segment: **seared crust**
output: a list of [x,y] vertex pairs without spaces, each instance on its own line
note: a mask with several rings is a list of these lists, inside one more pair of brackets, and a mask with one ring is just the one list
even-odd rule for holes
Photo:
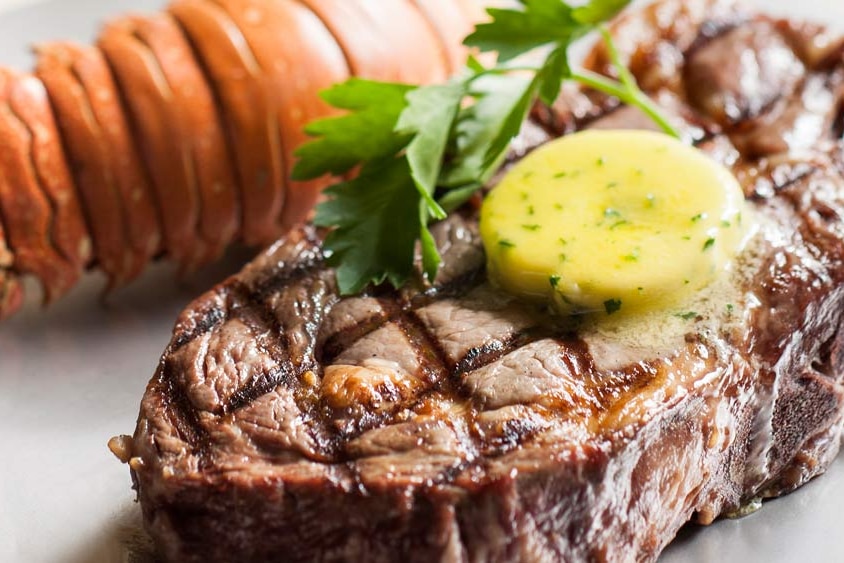
[[837,451],[844,405],[843,255],[840,226],[805,219],[821,208],[844,212],[844,181],[827,163],[812,177],[784,189],[783,196],[758,203],[757,210],[778,224],[746,299],[730,313],[741,320],[716,332],[692,331],[676,349],[607,368],[608,354],[631,354],[611,338],[579,337],[479,282],[483,260],[472,223],[456,217],[434,229],[449,273],[426,292],[339,299],[331,271],[321,266],[318,238],[312,230],[297,230],[237,276],[195,302],[179,317],[172,341],[144,397],[130,461],[149,528],[167,561],[266,561],[359,560],[378,561],[497,560],[653,560],[685,521],[693,517],[705,524],[757,497],[783,495],[823,471]]
[[119,286],[137,277],[152,257],[158,253],[161,242],[158,219],[145,172],[139,159],[120,101],[119,95],[105,60],[98,49],[67,43],[52,43],[37,46],[38,61],[36,72],[46,87],[59,126],[68,160],[74,176],[93,242],[96,262],[109,278],[109,289]]
[[[296,231],[235,278],[200,299],[179,318],[172,343],[144,397],[132,460],[148,525],[170,561],[224,560],[234,554],[241,561],[393,560],[397,551],[412,561],[447,560],[463,552],[466,558],[516,560],[538,553],[544,557],[624,559],[624,554],[651,561],[680,524],[696,511],[704,522],[758,494],[780,494],[818,473],[837,441],[819,438],[838,432],[842,405],[840,344],[821,346],[824,341],[840,342],[840,254],[833,252],[807,270],[795,263],[784,265],[776,256],[813,234],[808,231],[773,249],[762,271],[766,281],[805,277],[827,280],[804,295],[773,296],[782,290],[762,284],[757,295],[765,301],[756,314],[740,308],[734,314],[767,315],[771,306],[777,321],[753,319],[753,326],[777,326],[815,334],[803,360],[789,355],[784,340],[741,330],[692,337],[672,353],[609,369],[600,367],[599,342],[579,340],[564,328],[548,326],[542,316],[477,282],[483,259],[472,223],[458,217],[434,229],[447,262],[435,291],[339,300],[331,272],[320,265],[319,241],[312,230]],[[771,432],[789,435],[764,467],[746,453],[769,443],[772,435],[749,436],[749,428],[764,426],[766,410],[756,411],[756,396],[786,405],[803,404],[811,416],[783,423],[777,414]],[[539,524],[553,531],[556,542],[528,547],[519,541]],[[736,397],[729,420],[717,417],[724,397]],[[779,362],[797,362],[786,375],[771,372]],[[792,224],[794,212],[783,208],[783,224]],[[767,397],[781,377],[781,397]],[[794,307],[779,307],[773,299],[794,300]],[[243,515],[250,514],[251,528],[242,530]],[[827,311],[835,318],[814,316],[813,310]]]
[[52,237],[54,214],[50,201],[39,182],[38,171],[33,159],[33,136],[26,124],[16,113],[10,101],[15,83],[24,79],[23,75],[0,68],[0,168],[3,172],[0,176],[0,214],[7,229],[6,240],[13,251],[13,269],[20,274],[30,274],[36,276],[43,286],[45,303],[49,303],[69,290],[79,277],[79,268],[67,260],[56,248]]
[[446,79],[449,62],[439,43],[435,33],[416,6],[409,0],[397,0],[389,2],[374,2],[370,0],[303,0],[325,23],[344,51],[353,75],[373,79],[415,83],[438,82]]
[[[193,303],[182,315],[142,403],[130,463],[148,527],[166,559],[174,561],[385,561],[654,560],[686,520],[706,523],[757,498],[784,494],[824,471],[839,449],[844,399],[844,146],[834,126],[841,118],[840,69],[831,67],[793,83],[788,64],[777,70],[751,36],[737,43],[720,2],[691,3],[669,0],[655,10],[678,16],[666,29],[646,29],[669,22],[646,11],[638,57],[668,66],[699,57],[692,75],[653,82],[686,136],[735,172],[759,221],[752,249],[736,263],[727,305],[684,325],[669,344],[645,345],[642,326],[621,340],[616,331],[554,318],[491,287],[484,280],[484,257],[474,216],[454,215],[432,228],[445,263],[433,285],[413,284],[397,292],[380,287],[358,297],[339,297],[332,272],[323,262],[319,232],[307,227],[295,230],[239,273]],[[708,96],[690,103],[683,83],[711,73],[723,56],[760,61],[759,74],[781,86],[777,101],[764,103],[770,90],[735,78],[732,65],[718,83],[748,110],[729,123]],[[576,128],[640,124],[635,109],[605,105],[590,113],[565,105],[546,110],[551,124]],[[814,91],[836,102],[798,111],[820,125],[805,130],[784,108],[803,103],[798,93],[816,82]],[[759,140],[774,129],[800,142],[775,155],[778,145]],[[752,19],[753,28],[770,33],[769,19]]]
[[278,219],[285,204],[285,189],[286,184],[281,135],[278,125],[277,107],[273,98],[278,94],[267,89],[263,69],[235,21],[220,6],[209,0],[177,0],[168,8],[187,35],[219,101],[229,145],[233,150],[241,189],[242,207],[242,239],[248,246],[269,243],[279,234]]

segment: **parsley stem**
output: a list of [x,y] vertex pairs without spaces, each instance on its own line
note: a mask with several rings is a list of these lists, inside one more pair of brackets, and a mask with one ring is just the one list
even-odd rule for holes
[[623,62],[610,32],[606,25],[600,25],[598,29],[609,53],[610,59],[618,74],[620,82],[628,91],[632,99],[632,102],[648,115],[667,133],[679,139],[681,134],[665,119],[652,99],[641,90],[633,74]]
[[486,76],[493,75],[498,76],[511,74],[517,72],[522,72],[536,74],[541,70],[541,67],[533,66],[503,66],[499,67],[487,68],[481,71],[476,72],[468,78],[468,82],[473,82],[478,79]]
[[[641,90],[634,76],[622,61],[609,30],[601,25],[598,29],[607,48],[611,61],[619,76],[619,80],[614,80],[595,72],[583,69],[578,72],[572,69],[570,78],[594,89],[615,97],[625,104],[636,106],[652,119],[665,133],[679,139],[681,134],[667,119],[653,100]],[[502,66],[478,70],[468,79],[469,83],[488,75],[504,75],[516,72],[524,72],[537,73],[542,69],[534,66]]]
[[605,25],[601,25],[598,29],[610,56],[610,59],[618,74],[621,84],[632,92],[639,91],[638,83],[626,65],[622,63],[620,55],[609,30]]
[[619,82],[589,70],[581,70],[579,71],[572,71],[571,78],[589,87],[615,97],[626,104],[636,106],[646,114],[667,134],[679,139],[680,135],[679,131],[672,125],[668,121],[653,101],[636,86],[633,90]]
[[679,131],[669,123],[652,99],[642,91],[632,73],[622,61],[611,34],[605,25],[601,25],[598,29],[610,56],[610,60],[618,74],[619,80],[615,81],[598,74],[586,70],[572,73],[572,78],[586,85],[616,97],[623,102],[637,107],[645,113],[666,133],[680,139]]

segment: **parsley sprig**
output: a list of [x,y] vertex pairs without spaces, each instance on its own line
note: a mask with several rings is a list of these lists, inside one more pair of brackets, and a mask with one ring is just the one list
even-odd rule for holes
[[[326,189],[328,199],[317,207],[314,224],[331,229],[324,243],[330,265],[336,266],[338,285],[343,294],[357,294],[370,283],[402,286],[413,273],[417,244],[421,249],[423,272],[432,281],[442,260],[427,226],[463,204],[491,178],[505,157],[511,140],[517,135],[537,98],[550,105],[558,97],[563,80],[574,80],[640,108],[669,134],[678,135],[650,99],[640,90],[630,72],[622,64],[609,34],[602,26],[628,4],[630,0],[593,0],[576,8],[560,0],[522,0],[518,9],[488,9],[491,22],[480,24],[464,43],[482,52],[497,51],[497,63],[489,68],[471,56],[464,72],[445,84],[424,86],[382,82],[353,78],[321,93],[330,106],[347,111],[344,115],[311,122],[305,131],[316,138],[296,151],[299,160],[293,172],[294,179],[307,180],[327,174],[353,176]],[[573,42],[596,30],[601,33],[620,80],[570,67],[568,51]],[[528,67],[520,64],[517,58],[538,51]]]

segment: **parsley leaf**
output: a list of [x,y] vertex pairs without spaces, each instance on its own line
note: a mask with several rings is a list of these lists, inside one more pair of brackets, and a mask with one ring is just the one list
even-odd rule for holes
[[414,136],[407,148],[407,158],[409,162],[412,176],[416,186],[434,218],[441,219],[445,218],[446,214],[433,198],[442,166],[444,156],[451,133],[453,123],[465,96],[465,84],[457,82],[447,84],[431,86],[410,91],[406,97],[409,105],[399,118],[396,129],[399,134],[410,134]]
[[503,146],[505,151],[510,139],[503,132],[511,120],[514,108],[520,104],[524,108],[524,100],[531,95],[532,80],[521,76],[482,74],[472,82],[466,92],[472,99],[472,104],[463,109],[458,115],[453,134],[453,144],[451,157],[444,167],[439,185],[446,188],[456,188],[473,184],[477,187],[485,182],[493,175],[498,164],[497,159],[489,159]]
[[434,281],[437,271],[442,261],[435,239],[423,220],[420,235],[420,242],[423,271],[428,280]]
[[321,92],[321,97],[334,108],[351,111],[345,115],[317,120],[308,124],[305,129],[308,134],[318,138],[299,147],[294,154],[299,158],[292,173],[293,179],[304,180],[316,178],[328,173],[337,175],[345,173],[360,163],[395,154],[409,143],[409,135],[396,132],[395,126],[400,116],[407,106],[406,95],[415,89],[413,85],[380,82],[354,78]]
[[413,186],[408,161],[404,158],[390,158],[373,161],[365,165],[356,178],[333,186],[326,191],[330,199],[318,207],[314,222],[318,226],[335,228],[326,236],[325,247],[330,250],[328,264],[337,267],[337,282],[342,294],[357,294],[370,283],[379,284],[387,281],[396,287],[401,287],[413,272],[414,246],[422,228],[427,232],[427,226],[421,224],[419,209],[421,198]]
[[609,20],[616,16],[629,2],[628,0],[593,0],[588,3],[572,10],[572,18],[582,24],[599,24]]
[[497,51],[500,62],[506,62],[544,45],[560,42],[570,42],[573,32],[580,26],[572,15],[572,8],[559,0],[522,0],[524,10],[491,8],[486,11],[493,20],[488,23],[479,24],[473,33],[465,39],[466,46],[478,47],[481,51]]
[[542,101],[548,105],[552,105],[559,95],[562,85],[562,81],[571,76],[567,50],[565,47],[559,47],[551,52],[542,68],[538,72],[537,77],[539,81],[539,95]]

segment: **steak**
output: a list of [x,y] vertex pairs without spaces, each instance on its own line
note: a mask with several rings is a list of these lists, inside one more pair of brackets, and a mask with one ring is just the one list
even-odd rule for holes
[[[321,249],[321,233],[308,225],[290,233],[243,270],[191,304],[178,319],[172,339],[144,396],[134,437],[111,444],[130,465],[147,528],[168,561],[497,561],[546,560],[653,561],[687,520],[706,523],[793,490],[824,471],[838,451],[842,429],[844,357],[844,41],[812,41],[821,31],[811,26],[750,15],[724,1],[667,1],[625,16],[615,26],[624,59],[689,140],[732,169],[741,181],[759,229],[729,275],[697,297],[689,310],[641,316],[616,325],[556,317],[499,291],[486,282],[475,209],[469,208],[432,227],[445,263],[433,283],[417,280],[400,290],[374,286],[358,297],[340,297]],[[515,152],[526,151],[548,137],[584,128],[650,126],[637,111],[595,93],[566,88],[556,106],[538,108]],[[599,48],[586,59],[592,69],[607,70],[606,56]]]

